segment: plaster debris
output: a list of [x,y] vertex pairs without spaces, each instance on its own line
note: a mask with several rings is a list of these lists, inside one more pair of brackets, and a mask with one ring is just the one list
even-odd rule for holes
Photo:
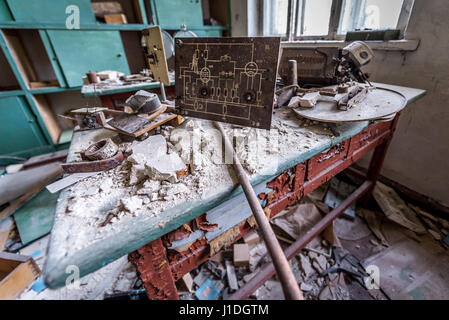
[[313,274],[314,272],[312,265],[308,257],[301,253],[297,256],[299,256],[301,268],[305,277],[306,278],[307,278]]
[[[93,245],[105,246],[105,240],[137,221],[141,224],[163,226],[170,219],[160,214],[183,203],[208,199],[236,185],[237,181],[230,161],[226,161],[225,155],[217,152],[217,139],[212,134],[217,131],[211,121],[187,119],[180,127],[174,128],[167,125],[159,135],[149,136],[145,141],[121,142],[115,133],[105,130],[95,130],[79,133],[74,137],[68,161],[80,161],[79,153],[92,143],[105,138],[112,138],[127,157],[123,163],[115,168],[84,179],[64,190],[59,202],[52,235],[54,243],[58,244],[49,249],[53,260],[72,255],[78,251]],[[325,134],[311,133],[297,124],[301,121],[293,116],[286,125],[279,115],[274,115],[272,130],[268,131],[249,128],[239,128],[234,131],[232,126],[226,125],[228,133],[242,138],[239,150],[244,158],[242,162],[251,177],[257,174],[273,174],[281,157],[289,157],[292,153],[312,148],[322,143],[322,139],[329,139]],[[178,179],[174,173],[183,162],[183,169],[189,167],[190,174]],[[167,169],[166,162],[153,160],[162,158],[174,161],[175,165]],[[98,227],[104,220],[108,220],[104,226]],[[280,110],[275,113],[293,112]],[[127,209],[135,209],[132,213]],[[252,155],[254,149],[258,151]]]
[[132,213],[136,211],[141,208],[143,203],[142,199],[137,196],[133,196],[133,197],[121,199],[121,203],[126,210]]
[[142,195],[151,195],[156,192],[157,193],[161,186],[161,182],[156,180],[149,180],[145,181],[142,187],[137,192],[137,194]]
[[147,159],[145,163],[145,171],[148,176],[149,177],[156,180],[166,180],[172,183],[177,182],[177,172],[181,172],[186,169],[186,166],[180,157],[177,154],[173,153],[171,154],[167,154],[159,157]]

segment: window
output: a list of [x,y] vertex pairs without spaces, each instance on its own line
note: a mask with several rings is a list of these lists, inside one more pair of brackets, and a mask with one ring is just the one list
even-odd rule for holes
[[278,0],[276,1],[265,1],[264,7],[265,17],[264,30],[264,34],[275,36],[284,36],[288,34],[287,25],[288,23],[286,18],[287,18],[289,11],[289,0]]
[[281,36],[290,40],[313,39],[342,40],[348,31],[360,30],[399,29],[403,38],[414,0],[263,0],[263,34]]

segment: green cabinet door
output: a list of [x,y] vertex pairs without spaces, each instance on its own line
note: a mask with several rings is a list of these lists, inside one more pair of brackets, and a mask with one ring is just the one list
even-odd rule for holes
[[97,72],[105,70],[110,70],[119,71],[129,75],[130,71],[119,31],[102,31],[80,30],[47,30],[50,41],[63,72],[65,78],[69,87],[81,86],[83,82],[82,78],[87,72],[92,71]]
[[34,116],[30,111],[29,107],[23,97],[19,96],[15,96],[13,97],[8,97],[0,98],[0,154],[3,155],[18,153],[24,150],[39,148],[47,144]]
[[12,21],[12,17],[7,4],[6,1],[7,0],[0,0],[0,23],[3,22],[7,22]]
[[150,0],[153,13],[153,19],[155,23],[160,25],[164,29],[179,29],[183,23],[187,26],[187,30],[193,27],[201,27],[205,24],[203,22],[202,5],[201,0]]
[[67,19],[73,11],[71,11],[67,15],[66,10],[68,6],[78,6],[79,12],[80,24],[92,24],[96,22],[90,0],[6,0],[16,21],[22,22],[47,23],[65,23]]

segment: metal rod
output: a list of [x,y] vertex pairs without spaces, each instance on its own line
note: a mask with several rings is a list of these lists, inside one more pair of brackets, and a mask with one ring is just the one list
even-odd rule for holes
[[[351,204],[371,190],[373,183],[372,181],[366,181],[358,188],[336,208],[330,212],[314,226],[314,227],[301,237],[285,250],[285,255],[289,261],[291,259],[301,252],[301,250],[327,227],[334,220],[344,212]],[[274,275],[275,271],[273,264],[270,264],[266,266],[241,288],[231,296],[228,298],[231,300],[238,300],[247,299],[253,292]]]
[[286,300],[303,300],[303,296],[293,273],[280,245],[274,233],[255,193],[234,149],[232,144],[227,135],[221,123],[215,122],[215,124],[222,134],[225,144],[226,151],[232,152],[233,156],[233,165],[235,172],[244,192],[263,237],[265,244],[274,264],[273,271],[275,270],[281,283]]
[[292,85],[296,86],[298,85],[297,66],[297,60],[296,60],[293,59],[288,61],[289,70],[288,81],[289,82],[288,85]]
[[160,87],[162,99],[163,104],[167,99],[165,89],[164,83],[160,82]]

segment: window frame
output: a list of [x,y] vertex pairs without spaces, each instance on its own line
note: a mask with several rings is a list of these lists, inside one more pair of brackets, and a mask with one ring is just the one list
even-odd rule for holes
[[[332,0],[331,12],[330,15],[328,33],[327,35],[309,36],[296,36],[296,30],[298,26],[298,19],[305,13],[303,12],[305,1],[303,0],[289,0],[287,18],[287,33],[282,36],[282,40],[291,42],[301,40],[344,40],[347,35],[338,33],[342,15],[343,5],[345,0]],[[400,40],[404,40],[414,2],[416,0],[404,0],[402,6],[398,21],[396,28],[400,30]],[[266,17],[269,0],[263,0],[263,34],[267,36],[266,32],[268,29]]]

